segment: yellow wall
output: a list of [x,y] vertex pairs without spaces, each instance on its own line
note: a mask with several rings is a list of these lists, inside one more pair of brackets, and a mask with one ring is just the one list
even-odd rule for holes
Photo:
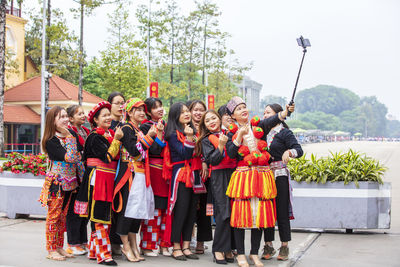
[[27,56],[25,58],[25,66],[24,81],[40,74],[39,71],[36,66],[31,59]]
[[25,77],[24,69],[25,55],[25,31],[24,27],[27,22],[26,20],[12,15],[6,14],[6,49],[8,49],[14,53],[13,59],[18,65],[18,73],[12,73],[6,70],[6,75],[5,84],[6,88],[10,88],[19,84],[23,82]]

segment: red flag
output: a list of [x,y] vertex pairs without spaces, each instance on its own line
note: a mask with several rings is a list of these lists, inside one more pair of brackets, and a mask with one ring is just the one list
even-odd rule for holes
[[150,84],[150,97],[158,98],[158,82],[153,82],[151,83]]
[[215,96],[213,95],[208,95],[208,109],[214,109],[215,107]]

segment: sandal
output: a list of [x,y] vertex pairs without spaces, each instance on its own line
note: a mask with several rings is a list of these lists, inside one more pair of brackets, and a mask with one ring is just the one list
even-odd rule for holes
[[132,262],[139,262],[140,260],[136,257],[135,256],[133,252],[131,251],[125,252],[123,248],[121,248],[121,252],[124,257],[125,257],[127,261]]
[[257,267],[264,267],[264,264],[261,262],[259,257],[257,256],[259,255],[249,255],[250,263],[251,265],[255,265]]
[[62,256],[66,257],[67,258],[75,258],[75,256],[66,252],[63,248],[59,248],[61,249],[57,249],[57,253],[58,253]]
[[249,264],[248,263],[245,255],[238,255],[239,257],[242,256],[245,258],[241,260],[237,257],[236,256],[238,266],[241,267],[249,267]]
[[185,248],[183,249],[182,250],[182,252],[186,258],[196,260],[200,259],[199,258],[198,256],[192,253],[188,254],[185,254],[183,251],[184,251],[189,250],[191,253],[190,248]]
[[[172,258],[174,258],[176,260],[183,261],[187,261],[187,260],[184,254],[183,253],[182,249],[172,249],[172,255],[171,253]],[[182,255],[176,256],[174,254],[175,251],[182,251]]]
[[57,252],[49,252],[51,253],[47,255],[46,258],[51,260],[60,261],[65,261],[66,259],[66,257],[62,255]]

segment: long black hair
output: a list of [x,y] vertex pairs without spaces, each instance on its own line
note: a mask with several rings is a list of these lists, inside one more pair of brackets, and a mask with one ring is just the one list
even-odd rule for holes
[[147,111],[146,115],[148,120],[151,120],[151,110],[155,108],[157,102],[162,106],[163,104],[161,100],[159,98],[149,97],[144,102],[146,106],[147,110]]
[[[182,125],[179,121],[180,116],[183,108],[183,106],[187,106],[182,102],[177,102],[170,106],[170,108],[168,116],[167,125],[165,131],[165,137],[167,141],[173,133],[174,134],[177,130],[182,133],[184,133],[184,129]],[[192,121],[191,120],[189,124],[192,129],[193,129],[195,134],[195,129],[192,123]]]
[[108,100],[107,101],[112,104],[113,100],[116,96],[121,96],[124,100],[125,102],[126,100],[123,94],[119,92],[115,91],[113,92],[108,96]]
[[[283,111],[283,109],[281,105],[277,103],[273,103],[275,104],[269,104],[265,107],[269,107],[276,113],[278,113]],[[289,126],[285,123],[287,122],[282,122],[282,124],[285,128],[289,129]]]

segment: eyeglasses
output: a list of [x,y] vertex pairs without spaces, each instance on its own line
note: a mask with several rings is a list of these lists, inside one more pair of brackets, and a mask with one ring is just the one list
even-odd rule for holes
[[116,103],[111,103],[118,106],[122,106],[126,103],[124,102],[118,102]]

